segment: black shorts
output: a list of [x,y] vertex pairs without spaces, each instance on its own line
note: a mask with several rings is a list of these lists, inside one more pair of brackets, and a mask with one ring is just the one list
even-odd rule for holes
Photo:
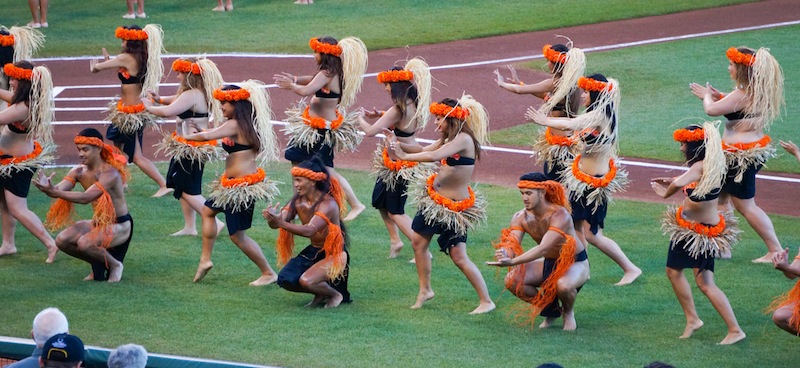
[[459,235],[453,230],[445,228],[443,224],[437,222],[430,225],[426,223],[424,216],[418,213],[414,218],[412,222],[412,229],[417,233],[424,235],[429,235],[440,234],[437,241],[440,247],[440,250],[446,254],[449,254],[450,248],[454,247],[460,243],[467,243],[467,234]]
[[36,169],[30,170],[25,169],[21,170],[16,170],[7,177],[0,177],[0,183],[3,189],[8,191],[18,197],[23,198],[27,198],[29,192],[31,181]]
[[559,173],[565,169],[566,165],[562,162],[557,163],[551,166],[549,162],[545,161],[543,164],[543,172],[545,176],[548,180],[552,180],[560,182],[561,180],[561,176]]
[[311,159],[314,155],[318,155],[326,167],[334,167],[334,150],[332,146],[324,143],[324,135],[327,134],[327,129],[318,129],[319,133],[322,135],[314,145],[307,149],[305,147],[297,146],[291,146],[286,149],[284,153],[284,158],[293,163],[299,163]]
[[390,190],[384,181],[377,179],[372,194],[372,206],[377,209],[383,209],[392,214],[405,214],[404,208],[407,201],[407,182],[401,179],[396,182],[394,190]]
[[574,196],[570,195],[570,203],[572,210],[572,217],[574,224],[582,220],[587,222],[590,226],[590,231],[596,235],[600,229],[604,229],[604,221],[606,217],[608,208],[608,203],[605,203],[599,206],[594,211],[594,204],[590,205],[586,203],[586,195],[576,199]]
[[255,202],[251,203],[243,210],[234,213],[232,210],[215,206],[212,200],[209,199],[205,202],[205,206],[215,211],[224,212],[226,220],[226,225],[229,235],[232,235],[241,230],[251,229],[253,216],[254,216]]
[[121,151],[127,155],[128,161],[129,163],[133,161],[136,150],[135,151],[136,144],[136,140],[138,140],[139,146],[143,148],[142,144],[143,138],[144,127],[141,128],[136,132],[132,134],[125,134],[121,132],[112,123],[108,128],[106,134],[106,138],[114,142],[118,146],[120,147]]
[[[557,297],[553,302],[549,304],[540,312],[540,316],[551,318],[561,317],[562,311]],[[545,280],[551,275],[555,268],[558,259],[553,259],[545,258],[543,262],[543,279]],[[579,253],[575,256],[574,262],[580,262],[588,260],[588,254],[585,248],[584,250]],[[577,288],[577,292],[581,291],[583,284]]]
[[686,245],[685,241],[675,242],[671,241],[668,253],[666,267],[677,270],[682,270],[688,268],[698,268],[700,271],[707,270],[714,272],[715,258],[713,257],[700,254],[697,259],[690,256],[688,251],[684,248]]
[[763,165],[758,165],[756,166],[749,166],[745,171],[741,182],[737,184],[734,180],[736,173],[736,168],[729,167],[723,186],[722,191],[727,193],[732,196],[741,199],[750,199],[755,197],[756,187],[756,175]]
[[[315,264],[321,261],[325,258],[325,252],[320,248],[310,245],[300,252],[297,256],[293,258],[283,267],[279,273],[277,283],[282,288],[292,291],[301,292],[305,291],[300,284],[300,279],[303,274]],[[343,276],[336,280],[329,280],[328,284],[343,295],[343,303],[348,303],[352,301],[347,287],[348,283],[350,258],[349,253],[345,250],[347,254],[347,261]]]
[[[129,221],[131,222],[131,228],[129,237],[125,241],[125,242],[117,246],[107,249],[107,253],[113,257],[118,261],[122,263],[126,255],[132,238],[134,227],[134,223],[130,213],[116,218],[116,223],[123,223]],[[108,278],[109,269],[104,262],[91,262],[91,264],[93,275],[95,281],[106,281]]]
[[174,189],[173,195],[176,199],[180,199],[183,193],[190,195],[198,195],[202,194],[202,184],[204,164],[199,161],[194,161],[187,159],[181,159],[177,161],[173,158],[170,162],[166,178],[166,187]]

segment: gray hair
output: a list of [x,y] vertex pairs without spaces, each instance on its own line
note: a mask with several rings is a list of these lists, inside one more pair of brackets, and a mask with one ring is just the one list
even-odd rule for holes
[[42,347],[49,338],[58,334],[67,333],[69,328],[67,318],[59,309],[51,307],[43,310],[36,315],[33,321],[32,335],[35,342],[38,347]]
[[147,361],[147,352],[143,346],[132,344],[127,344],[118,347],[109,354],[107,364],[109,368],[145,368]]

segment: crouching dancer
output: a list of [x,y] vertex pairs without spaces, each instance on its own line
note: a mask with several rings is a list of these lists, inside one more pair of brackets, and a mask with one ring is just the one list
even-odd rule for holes
[[[518,184],[525,208],[512,217],[510,227],[503,230],[500,240],[495,246],[497,262],[487,262],[488,266],[509,266],[509,272],[505,279],[506,288],[522,300],[531,304],[531,321],[539,314],[547,318],[539,328],[549,328],[557,318],[563,316],[564,322],[563,330],[575,330],[574,304],[578,292],[589,278],[589,264],[585,247],[576,236],[564,189],[558,182],[550,180],[542,173],[529,173],[522,176]],[[522,238],[527,233],[539,244],[524,253],[521,246]]]
[[[50,182],[55,173],[47,177],[41,172],[34,183],[43,193],[55,199],[47,215],[46,225],[51,231],[70,225],[58,234],[55,241],[60,250],[72,256],[89,262],[92,267],[92,274],[86,278],[98,281],[119,282],[124,268],[122,262],[128,249],[133,231],[133,221],[129,213],[123,192],[123,187],[129,176],[121,159],[121,152],[112,146],[104,143],[102,134],[95,129],[89,128],[81,131],[74,139],[81,163],[69,171],[62,181],[55,185]],[[92,203],[94,212],[91,220],[75,221],[74,203],[85,204]],[[86,188],[83,192],[72,192],[77,183]]]
[[[278,275],[278,285],[290,291],[314,294],[314,299],[306,306],[314,306],[325,302],[325,308],[337,307],[342,302],[349,303],[351,299],[347,287],[349,268],[349,255],[346,249],[346,234],[340,219],[343,206],[343,192],[338,182],[327,170],[322,160],[317,155],[291,169],[295,194],[287,206],[278,212],[278,205],[265,209],[262,214],[272,229],[280,228],[277,242],[278,264],[285,265]],[[293,254],[294,234],[309,238],[310,244],[295,257],[290,259]],[[295,217],[299,218],[302,224],[295,224],[290,221]]]

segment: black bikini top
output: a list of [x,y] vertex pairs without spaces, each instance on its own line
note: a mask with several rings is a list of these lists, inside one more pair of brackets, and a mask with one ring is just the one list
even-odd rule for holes
[[746,113],[742,110],[738,111],[736,111],[731,113],[725,114],[724,115],[725,118],[730,121],[735,120],[740,120],[745,118],[746,117]]
[[233,153],[241,151],[249,150],[253,149],[253,145],[245,145],[236,143],[229,139],[223,139],[221,145],[223,149],[228,153]]
[[708,201],[716,199],[720,196],[721,188],[716,188],[702,197],[693,196],[693,193],[696,186],[696,182],[683,187],[683,192],[691,201],[696,202],[701,202]]
[[414,131],[410,132],[405,132],[395,127],[391,129],[395,135],[395,136],[400,137],[413,137],[415,133]]
[[128,84],[142,84],[142,82],[139,76],[133,76],[128,73],[127,69],[123,68],[120,68],[118,72],[118,77],[123,85]]
[[178,117],[184,120],[192,118],[205,118],[209,116],[208,112],[204,113],[196,113],[190,109],[189,109],[177,115],[177,117]]
[[461,156],[458,154],[445,158],[441,163],[447,166],[466,166],[475,164],[475,159]]
[[325,98],[338,99],[342,96],[340,95],[342,94],[333,92],[332,91],[326,88],[321,88],[321,89],[315,92],[315,96],[319,98]]
[[16,122],[8,125],[9,130],[12,132],[19,134],[26,134],[30,131],[29,130],[23,126],[21,122]]

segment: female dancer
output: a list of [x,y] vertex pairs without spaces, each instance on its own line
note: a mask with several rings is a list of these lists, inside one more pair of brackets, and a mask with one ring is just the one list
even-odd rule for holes
[[[172,236],[189,235],[198,235],[195,223],[197,213],[202,213],[205,200],[202,196],[202,180],[205,163],[223,157],[223,153],[215,140],[200,142],[190,142],[183,139],[187,135],[209,128],[209,113],[219,119],[222,115],[219,101],[213,98],[213,90],[224,82],[215,63],[207,59],[183,58],[173,62],[172,69],[177,72],[180,85],[175,96],[162,97],[151,91],[148,98],[141,99],[147,111],[157,116],[165,117],[176,116],[176,131],[170,135],[166,135],[159,148],[172,157],[167,174],[166,187],[174,189],[173,196],[180,200],[185,226]],[[217,227],[220,231],[225,224],[217,219]],[[153,106],[153,101],[162,106]]]
[[430,105],[430,112],[436,116],[436,130],[442,133],[439,140],[425,147],[400,143],[392,131],[386,130],[387,140],[398,158],[406,161],[429,162],[442,161],[442,166],[421,185],[414,189],[418,204],[418,211],[412,223],[414,234],[412,241],[419,280],[419,291],[415,304],[410,308],[417,309],[435,296],[430,284],[431,264],[428,248],[434,234],[439,234],[438,242],[442,252],[448,253],[456,265],[465,275],[477,292],[480,300],[479,306],[471,314],[485,313],[494,309],[495,305],[490,298],[484,279],[476,266],[470,259],[466,251],[467,232],[486,218],[485,199],[474,192],[469,184],[474,168],[475,160],[479,158],[482,144],[488,144],[488,117],[482,105],[467,95],[458,100],[446,99]]
[[251,227],[256,201],[265,200],[269,203],[279,193],[276,184],[267,178],[262,166],[278,159],[278,148],[276,138],[271,126],[271,113],[268,96],[262,83],[251,80],[245,82],[240,86],[228,85],[214,91],[213,97],[222,102],[222,113],[226,121],[216,128],[206,131],[200,131],[184,136],[187,141],[203,141],[222,139],[222,147],[228,154],[226,160],[225,171],[218,181],[211,183],[213,189],[201,212],[203,237],[201,259],[193,282],[200,282],[213,266],[211,255],[218,232],[215,215],[224,211],[230,239],[260,268],[261,276],[249,284],[253,286],[267,285],[276,281],[277,276],[268,263],[259,245],[244,232]]
[[116,37],[122,39],[122,53],[110,60],[107,50],[103,49],[104,61],[100,62],[93,59],[89,65],[92,73],[112,69],[117,70],[121,85],[120,100],[110,104],[108,120],[112,121],[107,131],[107,137],[128,156],[128,161],[134,163],[160,187],[153,197],[160,197],[173,190],[166,187],[166,182],[154,164],[142,154],[142,142],[144,129],[148,126],[158,129],[155,116],[147,112],[140,99],[149,91],[157,91],[159,82],[163,74],[163,66],[160,58],[163,34],[159,25],[148,24],[143,29],[138,26],[118,27],[115,32]]
[[578,87],[584,91],[586,113],[573,119],[548,117],[542,112],[531,108],[525,116],[541,125],[580,132],[575,138],[580,144],[580,153],[567,163],[567,167],[560,172],[562,183],[569,192],[573,218],[576,230],[584,243],[587,241],[602,251],[622,268],[624,275],[616,285],[628,285],[638,278],[642,271],[630,261],[615,241],[603,235],[604,221],[612,194],[622,190],[627,183],[627,173],[617,166],[617,121],[620,93],[618,83],[599,74],[595,74],[588,77],[579,78]]
[[0,214],[2,218],[3,241],[0,247],[0,256],[16,253],[14,238],[15,224],[14,219],[18,221],[46,246],[48,253],[45,263],[53,263],[58,249],[54,240],[46,230],[41,221],[27,206],[27,198],[34,172],[45,164],[52,163],[54,149],[51,122],[53,118],[54,106],[52,93],[53,87],[49,70],[43,66],[35,66],[28,61],[24,60],[4,65],[4,74],[9,77],[12,91],[0,90],[0,99],[10,104],[7,109],[0,111],[0,125],[4,126],[0,132],[0,183],[3,189],[3,194],[0,198]]
[[[429,116],[431,78],[428,66],[422,59],[414,58],[407,62],[405,68],[396,67],[378,74],[378,82],[384,84],[386,92],[390,94],[393,104],[387,111],[362,111],[359,117],[359,127],[369,137],[375,136],[384,129],[391,129],[399,142],[408,145],[418,145],[414,136],[417,130],[424,128]],[[403,246],[398,229],[409,239],[413,239],[413,231],[411,227],[411,219],[404,211],[407,198],[407,183],[421,180],[429,176],[434,168],[431,164],[403,161],[398,160],[383,142],[378,144],[373,161],[374,170],[378,176],[373,190],[372,205],[379,210],[390,237],[390,251],[389,258],[397,257]],[[369,124],[363,117],[380,118],[373,124]]]
[[667,274],[686,317],[686,327],[680,338],[688,338],[703,325],[696,311],[690,286],[683,273],[684,268],[692,268],[697,286],[706,296],[728,326],[728,334],[719,344],[726,345],[735,343],[747,337],[739,326],[726,295],[714,282],[714,260],[720,253],[729,251],[732,244],[738,239],[741,232],[731,211],[718,212],[717,202],[726,171],[717,124],[707,122],[700,126],[694,125],[676,131],[673,136],[680,144],[690,170],[675,178],[652,178],[651,185],[658,196],[666,198],[681,190],[686,194],[682,207],[668,209],[661,227],[670,237],[670,247],[667,260]]
[[[44,44],[44,35],[39,31],[29,27],[18,27],[14,26],[8,29],[0,25],[0,89],[5,90],[9,90],[9,81],[3,70],[2,66],[22,60],[30,60],[35,52]],[[1,110],[7,106],[0,106]]]
[[726,94],[721,93],[709,84],[702,86],[695,83],[689,84],[693,93],[702,100],[705,112],[711,116],[724,116],[727,120],[722,138],[728,167],[728,172],[720,199],[721,206],[730,209],[730,200],[737,209],[766,244],[769,253],[752,261],[756,263],[770,263],[773,255],[782,249],[771,221],[767,215],[755,202],[755,176],[769,158],[775,156],[776,148],[770,144],[771,139],[765,132],[773,121],[778,118],[785,102],[783,92],[783,76],[780,66],[766,48],[755,50],[744,47],[727,49],[726,54],[730,61],[728,71],[734,83],[734,90]]
[[[325,308],[337,307],[342,302],[349,303],[351,299],[347,286],[349,274],[349,255],[346,248],[347,236],[340,218],[343,204],[343,194],[337,180],[329,175],[324,164],[317,155],[310,160],[304,161],[291,169],[295,194],[287,205],[278,212],[279,205],[265,209],[262,214],[272,229],[280,229],[277,243],[278,265],[285,265],[278,276],[278,285],[290,291],[314,294],[313,300],[306,306],[314,306],[326,301]],[[310,244],[292,259],[295,234],[309,238]],[[297,216],[303,224],[297,225],[291,221]]]
[[[560,44],[552,45],[544,45],[543,54],[547,62],[547,66],[552,77],[531,85],[526,85],[516,77],[516,72],[512,67],[508,67],[512,72],[511,84],[506,82],[498,70],[494,71],[498,86],[506,90],[519,94],[531,94],[545,101],[540,109],[544,114],[555,117],[574,118],[577,114],[580,103],[580,94],[577,85],[577,81],[584,73],[586,62],[584,53],[578,48],[571,47],[571,43],[567,45]],[[536,154],[537,163],[543,164],[543,170],[548,179],[559,181],[560,177],[559,172],[565,168],[565,162],[573,158],[572,146],[574,141],[570,139],[571,130],[547,127],[537,137],[533,145],[533,150]]]
[[307,105],[303,99],[295,108],[287,110],[287,121],[286,134],[290,137],[284,157],[295,165],[308,159],[315,154],[319,154],[333,176],[337,178],[342,185],[351,208],[350,212],[343,220],[348,221],[357,217],[366,207],[359,201],[348,181],[334,170],[334,152],[345,150],[355,151],[362,138],[355,129],[355,114],[348,115],[344,112],[355,100],[355,96],[361,88],[362,76],[366,71],[367,59],[367,48],[359,38],[348,37],[338,41],[331,37],[312,38],[309,42],[319,69],[314,76],[295,76],[285,72],[274,76],[276,84],[281,88],[291,90],[303,97],[313,96]]

